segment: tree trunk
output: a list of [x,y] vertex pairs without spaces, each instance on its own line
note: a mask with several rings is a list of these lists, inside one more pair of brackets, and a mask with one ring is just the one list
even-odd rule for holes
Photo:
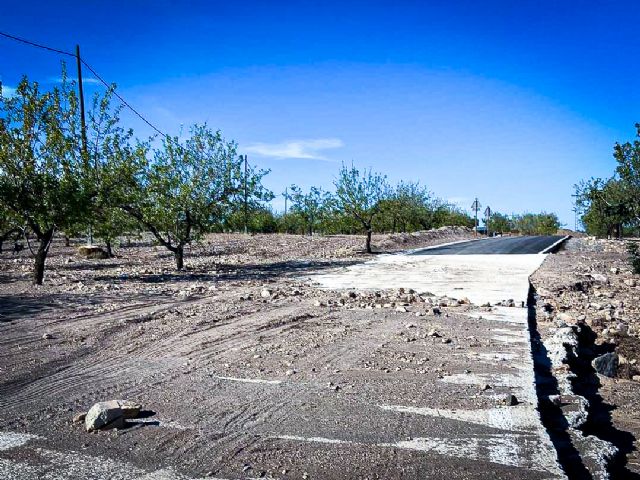
[[4,238],[0,237],[0,254],[4,253],[3,252],[3,248]]
[[66,235],[64,235],[65,246],[68,247],[70,246],[70,238]]
[[176,268],[181,271],[184,267],[184,246],[182,245],[178,245],[175,250],[174,253],[175,258],[176,262]]
[[105,240],[106,247],[106,251],[108,258],[113,258],[114,256],[112,251],[112,247],[111,242],[112,241],[108,240],[106,242]]
[[372,231],[369,227],[367,230],[366,237],[366,252],[368,253],[372,253],[371,244]]
[[39,239],[39,246],[35,258],[33,276],[33,283],[36,285],[42,285],[43,283],[46,259],[54,232],[53,227],[52,229],[45,231]]

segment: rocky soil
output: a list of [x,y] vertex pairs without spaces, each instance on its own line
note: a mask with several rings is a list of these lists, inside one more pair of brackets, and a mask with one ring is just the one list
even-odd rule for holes
[[[360,292],[320,290],[305,280],[305,274],[368,260],[361,237],[326,237],[214,235],[191,249],[186,259],[187,271],[174,272],[172,258],[164,249],[141,243],[119,248],[115,259],[89,260],[77,256],[75,247],[54,246],[44,287],[34,288],[29,284],[31,259],[25,252],[0,256],[0,431],[33,437],[33,450],[0,449],[0,467],[33,468],[31,479],[53,472],[59,478],[129,478],[128,470],[170,468],[188,475],[234,478],[274,477],[281,478],[448,478],[453,463],[463,478],[483,478],[488,467],[506,479],[522,472],[510,463],[498,464],[485,461],[478,452],[472,460],[424,455],[420,450],[390,448],[388,444],[424,433],[454,444],[470,434],[469,444],[494,433],[489,427],[424,416],[409,419],[380,405],[420,405],[433,401],[443,409],[518,408],[510,386],[499,382],[518,370],[510,361],[483,361],[494,357],[499,341],[485,336],[488,328],[504,336],[503,323],[460,314],[490,308],[469,305],[466,299],[438,297],[402,289]],[[95,403],[122,398],[140,404],[146,416],[125,422],[125,429],[88,433],[82,419]],[[466,229],[444,229],[417,234],[374,237],[377,250],[389,252],[471,238]],[[345,444],[322,443],[322,438],[345,438]],[[320,438],[320,443],[309,443],[304,438]],[[444,381],[464,377],[466,382]]]
[[[581,352],[574,358],[566,360],[563,366],[574,390],[584,396],[589,403],[588,418],[582,427],[583,435],[592,434],[615,445],[626,459],[621,462],[626,475],[640,474],[640,445],[635,439],[640,438],[640,300],[640,276],[632,274],[624,241],[600,240],[587,237],[568,241],[564,249],[556,255],[550,256],[532,278],[532,283],[537,293],[537,323],[543,339],[549,340],[563,331],[571,334],[563,340],[565,350]],[[571,345],[573,337],[579,344]]]

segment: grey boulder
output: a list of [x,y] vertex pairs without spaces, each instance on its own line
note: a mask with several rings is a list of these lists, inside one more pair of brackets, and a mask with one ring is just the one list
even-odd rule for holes
[[114,428],[123,428],[125,424],[125,419],[130,418],[134,418],[139,415],[141,408],[140,404],[124,400],[109,400],[111,401],[99,402],[93,405],[86,415],[85,420],[85,430],[91,431]]
[[619,358],[616,353],[610,352],[597,357],[592,361],[592,365],[596,372],[601,375],[609,377],[614,377],[617,373],[618,368],[619,364]]

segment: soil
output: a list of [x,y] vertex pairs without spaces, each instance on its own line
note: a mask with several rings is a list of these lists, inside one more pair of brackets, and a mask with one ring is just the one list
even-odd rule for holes
[[[113,259],[84,259],[57,241],[50,256],[44,287],[30,286],[31,258],[24,252],[0,256],[0,431],[37,435],[31,454],[19,449],[0,451],[0,460],[33,465],[35,478],[52,468],[65,468],[81,478],[130,478],[115,471],[114,462],[131,470],[169,468],[187,475],[224,477],[339,478],[484,478],[488,468],[503,478],[521,476],[523,469],[477,459],[446,458],[420,451],[391,449],[389,444],[424,434],[455,439],[494,433],[488,427],[426,416],[409,421],[398,412],[381,410],[380,405],[423,404],[426,399],[437,399],[437,408],[491,408],[510,390],[498,384],[483,392],[481,385],[438,382],[443,376],[479,373],[507,376],[517,368],[507,362],[484,365],[476,359],[496,351],[491,339],[482,338],[487,329],[502,330],[504,324],[457,314],[478,307],[419,296],[413,291],[337,292],[317,289],[304,280],[305,274],[367,260],[361,237],[303,237],[284,235],[214,235],[190,249],[184,272],[173,271],[173,258],[164,249],[143,243],[121,246]],[[89,434],[71,420],[96,402],[120,398],[142,403],[145,417],[131,422],[129,428]],[[421,234],[374,237],[378,250],[389,252],[471,238],[468,229],[445,229]],[[324,438],[346,438],[345,446],[324,442]],[[541,473],[529,469],[525,478],[544,478]],[[89,459],[98,457],[105,459],[96,465]],[[318,439],[315,444],[297,439]]]

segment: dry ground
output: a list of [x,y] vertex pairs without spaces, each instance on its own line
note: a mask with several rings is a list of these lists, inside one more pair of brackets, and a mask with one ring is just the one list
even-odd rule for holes
[[[513,439],[492,425],[397,411],[394,406],[429,405],[442,409],[491,409],[500,403],[518,369],[507,360],[496,361],[497,345],[504,341],[486,337],[487,330],[495,330],[496,338],[505,338],[505,324],[456,314],[474,307],[447,299],[433,299],[400,290],[357,294],[318,290],[303,280],[305,273],[366,260],[371,257],[359,253],[362,238],[217,235],[189,251],[187,272],[174,273],[171,258],[163,249],[142,245],[120,248],[118,259],[85,261],[74,256],[72,249],[54,245],[45,286],[35,289],[29,285],[30,260],[27,255],[2,255],[0,295],[0,430],[36,435],[33,450],[0,449],[0,466],[10,478],[38,478],[50,471],[62,478],[140,478],[140,472],[167,468],[195,476],[310,478],[485,478],[487,470],[501,477],[547,478],[528,464],[516,450],[530,442],[525,434]],[[88,434],[70,419],[97,401],[125,397],[142,403],[148,414],[125,430]],[[374,239],[381,250],[392,251],[470,238],[468,230],[443,230],[411,236],[399,235]],[[513,454],[496,453],[491,464],[484,459],[495,443]],[[496,379],[488,390],[481,389],[487,378]],[[434,315],[433,308],[441,303],[442,314]],[[452,452],[443,462],[442,451]],[[445,377],[464,381],[442,382]]]

